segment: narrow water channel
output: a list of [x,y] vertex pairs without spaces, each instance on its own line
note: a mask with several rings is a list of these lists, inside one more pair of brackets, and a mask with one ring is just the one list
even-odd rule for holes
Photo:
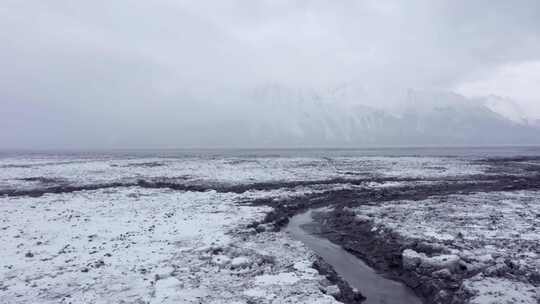
[[421,304],[422,302],[414,293],[410,288],[400,282],[390,280],[379,274],[361,260],[332,242],[328,240],[312,234],[302,227],[313,222],[310,209],[310,211],[294,216],[290,221],[285,230],[294,238],[302,242],[320,256],[326,262],[331,265],[334,269],[352,288],[356,288],[368,299],[363,303],[370,304]]

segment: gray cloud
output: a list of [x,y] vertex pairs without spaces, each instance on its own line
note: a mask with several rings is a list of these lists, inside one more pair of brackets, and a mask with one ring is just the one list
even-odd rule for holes
[[[41,147],[115,146],[121,137],[130,137],[129,143],[137,143],[137,138],[151,145],[157,129],[169,137],[187,121],[210,120],[220,113],[211,113],[211,104],[231,101],[223,95],[271,83],[304,88],[331,88],[348,82],[368,90],[382,92],[400,92],[407,88],[451,89],[484,79],[502,66],[532,64],[540,60],[540,3],[536,1],[430,1],[426,0],[408,1],[253,1],[247,0],[213,1],[134,0],[128,1],[27,1],[5,0],[0,5],[0,103],[0,140],[8,146]],[[525,96],[524,106],[539,102],[540,94],[533,89]],[[182,143],[171,139],[172,146]]]

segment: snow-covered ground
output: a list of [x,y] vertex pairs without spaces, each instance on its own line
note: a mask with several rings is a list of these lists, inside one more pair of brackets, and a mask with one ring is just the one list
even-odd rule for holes
[[[284,233],[269,231],[258,233],[247,225],[262,219],[272,209],[245,203],[258,198],[282,199],[340,189],[384,188],[428,184],[447,177],[459,178],[486,173],[487,165],[465,159],[437,157],[190,157],[179,158],[72,157],[13,157],[0,159],[0,191],[38,189],[67,185],[95,185],[115,183],[125,186],[63,193],[47,193],[41,197],[6,196],[0,198],[0,303],[338,303],[329,294],[335,287],[311,266],[316,257],[310,250]],[[440,197],[418,202],[395,201],[354,209],[360,220],[372,221],[376,229],[396,231],[406,237],[443,246],[448,253],[482,270],[465,282],[463,288],[476,296],[471,303],[497,303],[513,297],[527,303],[538,303],[538,290],[527,277],[538,273],[539,259],[540,192],[524,191]],[[184,183],[242,185],[270,182],[323,181],[338,179],[342,181],[264,190],[251,190],[241,193],[206,191],[196,192],[136,187],[138,180],[164,179]],[[346,179],[368,179],[363,185],[350,185]],[[508,271],[509,264],[515,266],[515,272]],[[371,178],[388,180],[370,182]],[[513,277],[496,275],[513,273]]]
[[177,180],[183,182],[233,184],[263,182],[325,180],[336,178],[360,178],[383,177],[406,178],[437,178],[445,176],[465,176],[484,172],[484,165],[472,164],[466,160],[455,158],[399,157],[340,157],[332,158],[284,157],[218,158],[214,157],[158,158],[90,158],[65,160],[56,158],[0,158],[0,191],[14,189],[20,190],[45,188],[60,185],[89,185],[109,183],[117,183],[132,184],[139,179],[160,179]]
[[540,299],[540,289],[537,285],[540,281],[540,191],[517,191],[509,192],[478,193],[470,195],[454,195],[432,198],[420,201],[393,201],[358,207],[353,209],[358,220],[373,223],[372,232],[384,235],[395,232],[412,243],[423,242],[428,251],[438,251],[438,253],[420,252],[405,249],[403,256],[405,267],[418,271],[425,269],[431,271],[438,271],[442,268],[452,269],[463,266],[471,276],[464,281],[462,289],[472,295],[471,303],[538,303]]
[[209,192],[176,192],[168,190],[150,190],[135,188],[123,188],[48,195],[37,198],[0,198],[0,257],[0,302],[5,303],[251,303],[336,303],[335,299],[321,292],[330,284],[312,268],[313,254],[301,244],[278,232],[255,233],[253,229],[245,228],[248,224],[263,217],[268,208],[241,206],[235,203],[241,199],[240,195]]

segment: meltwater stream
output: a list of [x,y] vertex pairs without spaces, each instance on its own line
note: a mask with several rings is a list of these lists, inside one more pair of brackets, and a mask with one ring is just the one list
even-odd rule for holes
[[292,217],[285,231],[286,231],[296,239],[302,242],[322,258],[326,263],[330,264],[337,273],[353,288],[357,289],[368,299],[363,303],[370,304],[421,304],[422,302],[414,293],[412,290],[403,284],[386,278],[376,272],[361,260],[337,245],[328,240],[309,233],[302,227],[313,222],[310,210],[306,212]]

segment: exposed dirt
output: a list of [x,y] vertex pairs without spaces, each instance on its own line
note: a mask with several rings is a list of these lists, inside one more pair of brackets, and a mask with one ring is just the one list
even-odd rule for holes
[[21,189],[12,189],[0,190],[0,196],[6,196],[11,197],[22,196],[39,197],[49,193],[55,194],[64,193],[68,193],[80,191],[85,191],[96,190],[100,189],[113,188],[128,187],[133,185],[118,182],[114,182],[110,183],[83,185],[60,185],[48,186],[43,188]]

